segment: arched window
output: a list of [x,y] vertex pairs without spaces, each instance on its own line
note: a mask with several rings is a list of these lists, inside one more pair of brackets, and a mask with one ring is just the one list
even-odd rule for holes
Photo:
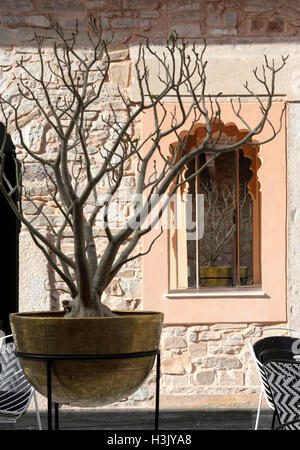
[[[237,151],[221,155],[193,182],[183,183],[171,203],[168,228],[154,245],[151,251],[143,259],[143,308],[162,311],[165,316],[165,323],[258,323],[285,322],[287,317],[286,298],[286,198],[286,130],[284,121],[281,130],[275,139],[270,140],[270,130],[266,126],[257,138],[262,145],[241,146]],[[227,243],[222,248],[218,256],[216,264],[233,267],[230,278],[217,278],[222,285],[216,286],[204,286],[205,280],[199,270],[208,264],[204,254],[200,253],[199,248],[205,237],[205,195],[200,190],[200,183],[208,182],[212,190],[213,182],[218,183],[219,192],[226,180],[227,186],[234,182],[239,194],[239,202],[235,200],[233,218],[228,214],[228,224],[232,224],[236,217],[236,210],[242,200],[246,200],[242,210],[238,212],[239,220]],[[222,107],[222,129],[224,138],[241,140],[244,135],[243,123],[233,116],[230,102],[223,102]],[[205,125],[197,124],[190,134],[188,145],[190,150],[205,137]],[[260,113],[259,105],[246,102],[245,109],[249,123],[254,126]],[[282,112],[283,102],[274,102],[269,119],[274,126],[278,125]],[[143,137],[147,137],[155,125],[150,113],[143,118]],[[172,136],[167,137],[163,150],[166,157],[172,152],[172,144],[181,140]],[[145,236],[143,244],[146,251],[157,235],[157,228]],[[203,154],[194,162],[198,166],[211,160],[211,155]],[[197,240],[187,239],[187,233],[195,233],[193,226],[198,227]],[[187,222],[189,209],[194,210],[195,224]],[[183,182],[192,167],[185,167],[181,174]],[[164,104],[165,110],[171,112],[175,109],[172,102]],[[247,274],[243,273],[243,266],[247,266]],[[197,191],[200,195],[193,201]],[[225,285],[228,279],[232,285]],[[188,202],[188,193],[192,200]],[[243,195],[243,184],[246,191]],[[216,278],[211,278],[212,283]]]
[[[258,170],[260,166],[259,147],[253,146],[244,146],[237,150],[219,154],[217,158],[207,165],[212,158],[211,154],[203,153],[190,163],[183,171],[182,178],[186,179],[193,173],[204,167],[203,171],[189,183],[185,183],[171,202],[170,215],[169,250],[170,258],[169,271],[170,289],[193,289],[235,287],[261,284],[260,239],[260,220],[261,198]],[[227,140],[240,140],[243,133],[233,124],[222,124],[222,135],[219,140],[220,145]],[[199,124],[194,127],[189,139],[188,152],[201,142],[205,129],[204,125]],[[175,143],[170,146],[171,151],[179,143]]]

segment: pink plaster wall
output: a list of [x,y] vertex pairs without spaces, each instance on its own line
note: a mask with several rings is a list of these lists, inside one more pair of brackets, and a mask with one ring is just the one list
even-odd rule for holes
[[[143,258],[143,304],[145,309],[159,310],[165,313],[165,323],[208,323],[231,322],[286,322],[286,142],[285,123],[282,129],[274,140],[261,146],[260,157],[262,164],[258,173],[262,194],[262,248],[261,252],[262,270],[262,285],[261,289],[265,295],[256,297],[248,297],[244,295],[240,297],[212,297],[192,298],[187,295],[185,299],[169,299],[164,296],[168,291],[168,235],[166,229],[163,235],[154,245],[151,252]],[[258,105],[246,103],[243,108],[244,116],[246,111],[247,119],[253,127],[260,115]],[[234,121],[239,128],[245,128],[233,115],[230,104],[222,104],[222,121],[226,123]],[[279,102],[273,104],[269,119],[274,125],[278,124],[280,115],[284,104]],[[150,113],[144,115],[143,128],[143,134],[145,138],[153,126],[153,119]],[[258,138],[263,141],[270,137],[270,128],[266,127]],[[148,234],[143,247],[147,249],[152,238],[158,233],[155,229],[152,235]],[[164,149],[167,153],[170,143],[177,140],[171,137],[165,143]],[[175,105],[165,104],[166,108],[170,111]]]

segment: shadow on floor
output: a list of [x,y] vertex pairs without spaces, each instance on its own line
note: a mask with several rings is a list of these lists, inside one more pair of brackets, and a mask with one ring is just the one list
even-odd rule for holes
[[[254,430],[256,411],[246,410],[194,410],[160,410],[159,430]],[[150,410],[135,410],[130,409],[118,411],[112,410],[64,410],[59,412],[59,426],[60,430],[154,430],[154,412]],[[15,430],[33,430],[37,429],[37,420],[34,412],[27,412],[24,416],[17,421]],[[272,416],[272,411],[261,411],[259,430],[268,430],[271,428]],[[47,430],[47,413],[43,411],[41,414],[43,429]],[[5,424],[2,424],[1,429],[5,429]]]

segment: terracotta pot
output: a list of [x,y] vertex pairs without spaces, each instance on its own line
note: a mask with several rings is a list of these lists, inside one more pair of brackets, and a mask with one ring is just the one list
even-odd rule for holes
[[[118,316],[101,318],[71,318],[65,319],[62,312],[51,312],[15,313],[10,315],[11,326],[18,352],[39,355],[94,355],[144,352],[158,350],[164,314],[156,312],[117,312]],[[79,406],[101,406],[121,400],[134,393],[143,383],[152,369],[156,355],[147,357],[92,360],[55,360],[52,369],[52,400],[57,403]],[[21,364],[28,379],[35,389],[43,395],[47,395],[47,367],[46,360],[20,357]]]

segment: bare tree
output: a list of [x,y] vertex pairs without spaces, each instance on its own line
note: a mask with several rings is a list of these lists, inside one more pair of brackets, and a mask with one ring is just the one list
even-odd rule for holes
[[[225,246],[229,243],[236,230],[236,222],[234,217],[236,209],[236,188],[234,183],[223,182],[219,183],[215,180],[210,180],[207,182],[199,182],[199,192],[204,195],[204,232],[199,250],[204,257],[205,264],[209,267],[216,266],[220,255]],[[250,226],[250,219],[249,206],[246,202],[249,197],[247,183],[240,184],[239,207],[239,218],[240,226],[243,230]]]
[[[2,94],[0,103],[6,128],[13,122],[24,151],[28,157],[42,168],[50,199],[61,216],[60,225],[55,227],[45,208],[36,202],[21,180],[14,186],[10,185],[4,170],[6,137],[1,147],[0,189],[18,218],[28,229],[34,241],[66,286],[73,300],[65,317],[113,315],[101,301],[103,292],[124,265],[133,259],[144,255],[139,251],[134,251],[141,238],[157,224],[168,204],[167,200],[160,205],[154,218],[145,227],[145,222],[159,203],[159,199],[167,193],[167,199],[184,183],[196,176],[219,154],[234,150],[245,144],[254,145],[253,140],[267,124],[271,131],[268,142],[278,134],[282,123],[275,129],[268,118],[274,94],[276,74],[287,64],[284,56],[277,66],[265,59],[261,72],[254,70],[255,80],[265,88],[265,102],[246,85],[246,93],[257,100],[262,114],[253,128],[242,115],[241,101],[236,107],[232,101],[232,113],[242,122],[247,132],[239,143],[222,137],[220,95],[213,98],[206,94],[206,42],[199,53],[196,46],[179,39],[175,31],[169,37],[162,53],[155,50],[148,41],[140,44],[137,60],[134,67],[140,98],[138,102],[132,102],[120,86],[117,92],[126,112],[126,120],[120,121],[116,110],[111,103],[109,113],[101,113],[101,103],[111,68],[110,41],[104,39],[100,21],[90,18],[88,36],[91,48],[86,52],[78,50],[79,32],[77,26],[69,38],[58,25],[54,26],[56,35],[52,59],[46,61],[44,49],[45,38],[35,35],[40,67],[39,73],[33,72],[25,60],[18,62],[20,73],[17,97],[8,99]],[[42,152],[33,151],[26,141],[19,121],[26,102],[38,110],[57,141],[57,152],[47,159]],[[136,162],[136,186],[132,212],[122,227],[116,231],[111,228],[109,213],[123,181],[126,165],[130,161]],[[100,165],[95,168],[90,150],[91,125],[87,118],[92,105],[98,110],[100,118],[115,139],[110,147],[99,140]],[[145,139],[135,135],[134,125],[148,109],[152,112],[155,127]],[[206,136],[196,148],[188,152],[187,145],[192,126],[201,121],[206,124]],[[182,171],[196,156],[205,151],[213,156],[186,180],[182,180]],[[146,63],[149,56],[159,62],[161,90],[154,95],[150,86],[150,69]],[[93,230],[98,214],[102,214],[106,242],[105,249],[98,255]],[[30,221],[22,207],[24,199],[30,203],[47,224],[47,233],[43,233],[35,221]],[[179,143],[167,157],[163,150],[164,139],[172,133]],[[177,105],[170,118],[164,105],[167,96],[175,97]],[[65,236],[73,239],[73,256],[63,251],[62,243]],[[188,133],[183,138],[179,131],[189,121]],[[17,207],[11,198],[19,191],[20,203]],[[94,208],[86,215],[85,207],[92,204]],[[187,93],[190,101],[188,108],[184,103]],[[160,232],[144,254],[150,251]],[[102,188],[104,198],[98,195]],[[158,158],[163,164],[157,166]],[[46,136],[40,135],[41,142]]]

